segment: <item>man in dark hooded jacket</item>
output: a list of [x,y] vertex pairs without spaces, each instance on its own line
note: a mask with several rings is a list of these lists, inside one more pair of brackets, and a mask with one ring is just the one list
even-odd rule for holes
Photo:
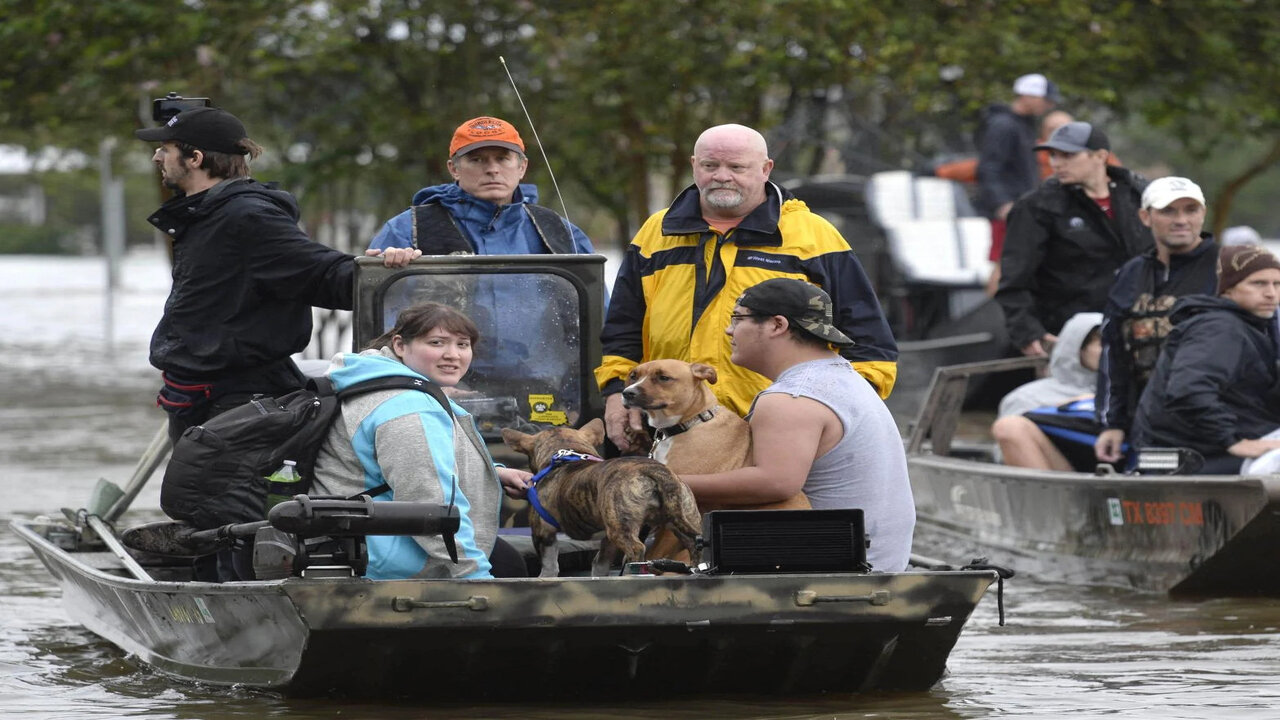
[[1277,339],[1272,321],[1280,301],[1280,261],[1260,246],[1225,246],[1220,252],[1218,268],[1218,297],[1195,295],[1178,300],[1170,317],[1174,325],[1152,376],[1141,397],[1133,427],[1135,447],[1185,447],[1199,452],[1204,458],[1203,474],[1237,474],[1243,461],[1280,447],[1280,440],[1260,439],[1280,427],[1280,377],[1277,372]]
[[1102,357],[1096,396],[1097,415],[1104,429],[1095,443],[1096,458],[1105,462],[1120,462],[1122,449],[1139,400],[1171,328],[1169,315],[1177,298],[1194,294],[1212,294],[1217,286],[1216,269],[1219,248],[1210,234],[1202,232],[1206,211],[1204,194],[1198,185],[1185,177],[1163,177],[1151,182],[1143,193],[1139,218],[1151,229],[1155,242],[1154,249],[1128,261],[1120,269],[1108,295],[1102,328]]
[[236,117],[220,108],[202,107],[179,112],[163,126],[135,131],[139,139],[159,144],[152,159],[174,196],[147,219],[173,240],[172,287],[150,345],[150,364],[161,370],[164,383],[156,401],[169,413],[169,436],[175,443],[185,430],[260,393],[276,395],[301,388],[305,380],[289,356],[306,348],[312,334],[312,306],[350,310],[353,302],[354,257],[312,241],[298,225],[298,204],[290,194],[250,178],[247,157],[255,158],[262,152]]
[[1040,179],[1036,156],[1032,148],[1036,142],[1038,118],[1052,109],[1060,99],[1056,86],[1039,73],[1018,77],[1013,86],[1015,98],[1010,104],[994,104],[986,107],[978,136],[978,153],[977,177],[979,188],[979,201],[991,219],[1003,222],[1014,202],[1022,195],[1036,186]]
[[1014,100],[1008,104],[999,103],[990,105],[984,109],[976,140],[978,155],[976,171],[978,187],[978,203],[991,221],[992,233],[991,260],[999,262],[1006,233],[1006,220],[1015,200],[1038,185],[1041,178],[1036,154],[1032,149],[1037,139],[1038,119],[1054,108],[1061,99],[1056,85],[1040,74],[1028,74],[1018,78],[1013,84]]

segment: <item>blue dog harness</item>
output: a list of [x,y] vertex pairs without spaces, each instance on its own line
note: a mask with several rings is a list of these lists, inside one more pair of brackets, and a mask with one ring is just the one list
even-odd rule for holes
[[527,493],[527,499],[531,506],[543,520],[557,530],[560,530],[560,525],[538,500],[537,491],[537,484],[556,468],[566,464],[581,461],[601,462],[602,458],[565,449],[560,449],[553,455],[551,461],[531,478],[531,484]]

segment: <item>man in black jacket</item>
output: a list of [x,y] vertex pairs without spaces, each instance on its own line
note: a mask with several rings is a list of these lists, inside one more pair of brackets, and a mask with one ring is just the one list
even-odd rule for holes
[[1155,248],[1123,264],[1109,293],[1102,328],[1102,357],[1095,403],[1100,424],[1105,428],[1095,443],[1096,457],[1103,462],[1118,462],[1137,404],[1170,330],[1169,315],[1177,298],[1193,294],[1212,295],[1217,285],[1216,270],[1218,247],[1210,234],[1201,232],[1207,212],[1201,187],[1185,177],[1165,177],[1152,181],[1143,193],[1139,219],[1152,230]]
[[[1015,200],[1038,185],[1041,179],[1039,159],[1032,149],[1037,140],[1038,120],[1056,106],[1060,99],[1057,87],[1042,74],[1029,74],[1018,77],[1013,86],[1015,99],[1008,104],[998,103],[985,107],[976,136],[978,155],[976,171],[978,190],[977,203],[991,221],[991,240],[990,259],[998,263],[1006,236],[1007,216]],[[988,280],[989,293],[994,293],[999,275],[998,265]]]
[[1018,77],[1013,86],[1015,97],[1010,104],[992,104],[985,109],[978,135],[978,154],[977,177],[979,188],[979,201],[992,220],[1003,224],[1015,200],[1038,184],[1040,173],[1033,147],[1036,143],[1038,119],[1056,106],[1060,96],[1055,85],[1039,73]]
[[314,242],[298,227],[298,205],[290,194],[249,178],[248,158],[256,158],[262,151],[235,116],[218,108],[200,107],[178,113],[163,126],[135,131],[139,139],[159,144],[152,159],[175,196],[147,219],[173,240],[173,285],[150,344],[150,361],[165,378],[157,403],[169,413],[169,436],[175,443],[185,429],[248,400],[254,394],[281,394],[301,387],[305,380],[289,356],[306,348],[312,332],[312,306],[350,310],[353,300],[354,257]]
[[1128,259],[1152,248],[1152,233],[1138,218],[1141,195],[1147,181],[1125,168],[1108,167],[1109,141],[1100,129],[1086,122],[1071,122],[1057,129],[1038,149],[1049,150],[1054,176],[1016,202],[1010,212],[1008,233],[1001,261],[1001,278],[996,297],[1005,314],[1009,335],[1015,346],[1028,356],[1045,355],[1065,321],[1076,313],[1102,310],[1116,270]]
[[1201,472],[1208,474],[1237,474],[1243,461],[1280,447],[1280,440],[1262,438],[1280,427],[1280,377],[1277,372],[1277,340],[1272,320],[1280,303],[1280,262],[1262,247],[1246,245],[1221,248],[1218,266],[1218,296],[1192,295],[1178,301],[1170,318],[1174,325],[1150,380],[1141,397],[1133,425],[1134,446],[1184,447],[1196,450],[1206,459]]

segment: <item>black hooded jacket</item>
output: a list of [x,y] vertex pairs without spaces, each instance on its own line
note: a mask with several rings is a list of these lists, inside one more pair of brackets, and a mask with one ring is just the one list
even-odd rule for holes
[[1189,447],[1208,458],[1225,455],[1228,447],[1243,439],[1256,439],[1280,427],[1280,390],[1277,386],[1277,349],[1272,320],[1251,314],[1229,299],[1196,294],[1177,301],[1170,318],[1174,326],[1140,401],[1133,426],[1134,446]]
[[979,188],[979,204],[991,217],[1002,204],[1013,202],[1040,182],[1039,166],[1034,149],[1036,143],[1037,119],[1033,116],[1016,114],[1008,104],[994,104],[985,108],[977,139],[978,151],[977,179]]
[[1102,312],[1117,269],[1128,260],[1155,246],[1150,230],[1139,220],[1138,211],[1147,180],[1124,168],[1107,167],[1113,218],[1109,218],[1080,185],[1065,185],[1053,177],[1015,203],[1009,215],[1008,228],[1001,261],[1001,277],[996,299],[1004,312],[1011,341],[1020,348],[1050,332],[1056,334],[1068,318],[1079,312]]
[[172,286],[162,317],[153,334],[150,349],[150,364],[176,377],[196,381],[243,380],[253,385],[255,375],[266,372],[275,378],[289,356],[307,347],[312,331],[312,306],[350,310],[353,302],[354,257],[312,241],[298,226],[298,205],[290,194],[245,177],[226,181],[193,196],[179,196],[167,202],[147,220],[173,239],[174,257]]
[[1189,252],[1170,255],[1167,267],[1159,260],[1155,249],[1130,260],[1122,266],[1109,293],[1101,333],[1102,349],[1096,397],[1096,407],[1100,422],[1105,428],[1129,431],[1139,399],[1172,326],[1169,316],[1177,299],[1195,294],[1213,294],[1217,286],[1216,267],[1219,247],[1210,234],[1202,232],[1200,244]]

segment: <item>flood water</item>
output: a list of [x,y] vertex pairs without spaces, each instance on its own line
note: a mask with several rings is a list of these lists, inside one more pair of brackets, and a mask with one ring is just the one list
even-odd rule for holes
[[[161,310],[168,283],[164,261],[158,254],[129,258],[115,302],[115,332],[104,332],[105,298],[102,260],[0,257],[0,713],[0,718],[283,718],[671,718],[1059,718],[1280,718],[1280,600],[1174,602],[1158,595],[1037,583],[1016,577],[1006,585],[1007,626],[998,626],[994,588],[981,603],[951,656],[948,675],[930,692],[885,695],[693,700],[665,699],[657,686],[647,701],[600,705],[574,705],[575,681],[565,678],[561,705],[411,705],[287,700],[270,693],[184,684],[159,675],[70,621],[60,606],[59,591],[38,561],[7,528],[8,521],[83,506],[99,476],[125,485],[141,452],[164,420],[152,404],[158,375],[146,365],[146,340]],[[140,497],[125,522],[157,517],[158,476]],[[521,668],[516,657],[508,668],[495,668],[494,681]]]

